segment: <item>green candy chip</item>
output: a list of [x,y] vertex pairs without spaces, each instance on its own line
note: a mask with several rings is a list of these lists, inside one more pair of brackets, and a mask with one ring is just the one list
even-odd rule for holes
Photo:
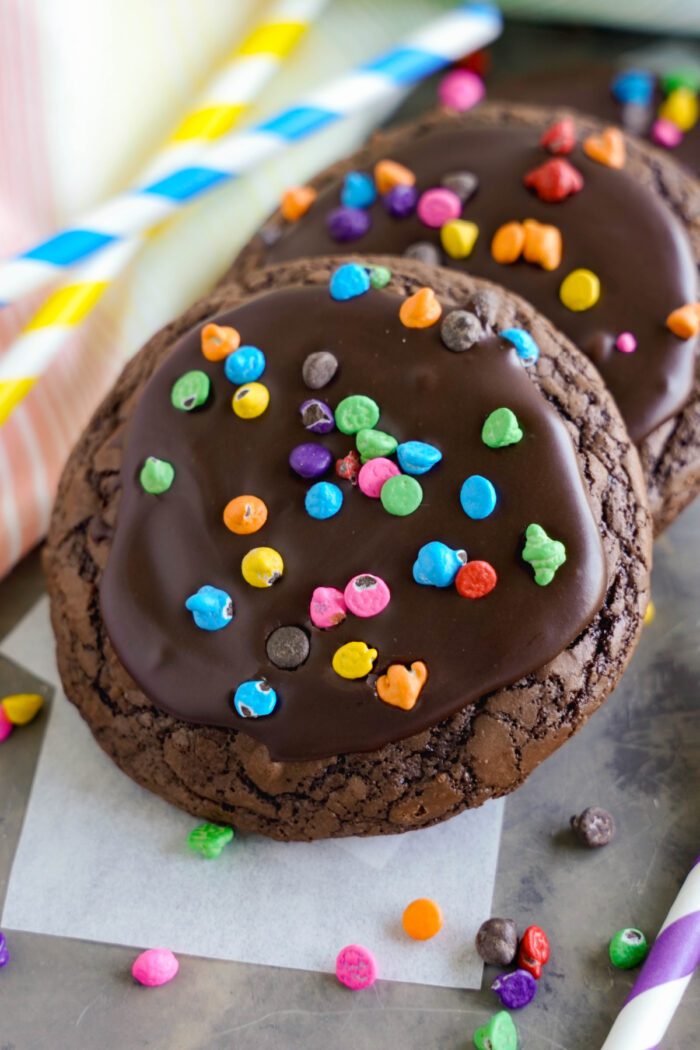
[[483,442],[489,447],[496,449],[519,443],[523,437],[523,432],[515,415],[510,408],[501,407],[490,413],[483,425],[481,437]]
[[347,435],[355,434],[364,429],[373,429],[379,420],[380,414],[379,407],[374,400],[364,395],[352,395],[343,399],[335,409],[335,420],[338,430]]
[[508,1011],[501,1011],[491,1017],[487,1024],[477,1029],[474,1033],[473,1041],[477,1050],[518,1050],[518,1037],[516,1027]]
[[217,859],[224,848],[234,837],[233,828],[221,826],[211,823],[203,823],[195,828],[188,836],[188,845],[193,851],[198,852],[207,859]]
[[391,279],[391,270],[386,267],[380,266],[375,267],[371,267],[369,271],[370,281],[371,286],[376,289],[380,289],[386,287]]
[[696,94],[700,91],[700,71],[689,68],[677,68],[669,71],[661,77],[661,85],[663,93],[667,95],[676,90],[684,88]]
[[171,391],[171,403],[177,409],[188,412],[199,407],[205,403],[209,395],[211,383],[208,375],[200,370],[193,370],[185,373],[176,380]]
[[407,516],[416,511],[423,501],[423,491],[419,482],[413,477],[409,475],[395,475],[387,480],[382,487],[380,493],[380,500],[385,510],[389,513],[396,516]]
[[646,938],[641,930],[634,928],[626,928],[615,933],[609,944],[609,955],[610,961],[614,967],[625,970],[635,968],[643,962],[649,952],[649,946]]
[[362,458],[363,462],[380,457],[388,457],[395,452],[398,444],[397,440],[391,435],[379,430],[365,428],[359,431],[356,436],[356,447]]
[[536,583],[541,586],[547,586],[553,580],[557,570],[566,560],[566,548],[562,542],[551,538],[539,524],[530,524],[525,531],[526,541],[522,556],[533,568]]
[[171,463],[153,456],[149,456],[144,463],[139,475],[139,481],[145,492],[155,495],[163,494],[169,490],[174,480],[175,470]]

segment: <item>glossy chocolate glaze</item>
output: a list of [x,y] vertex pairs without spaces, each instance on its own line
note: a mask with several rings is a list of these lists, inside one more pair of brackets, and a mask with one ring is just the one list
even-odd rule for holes
[[[231,412],[232,385],[224,378],[223,365],[203,360],[198,327],[181,340],[144,388],[129,427],[122,469],[123,492],[114,540],[101,587],[102,615],[120,661],[155,705],[187,721],[239,729],[264,742],[275,760],[303,760],[373,750],[432,725],[492,691],[542,667],[578,635],[603,603],[605,559],[569,434],[512,349],[493,336],[461,355],[444,349],[437,326],[425,330],[405,329],[398,317],[401,300],[394,292],[373,290],[352,302],[334,303],[325,287],[295,287],[263,294],[217,318],[266,352],[270,407],[261,418],[244,422]],[[344,481],[345,506],[333,520],[313,521],[304,510],[305,483],[287,466],[290,449],[307,438],[297,408],[310,395],[300,376],[304,357],[320,348],[333,351],[341,365],[330,386],[318,393],[333,406],[350,393],[374,396],[382,411],[379,427],[401,439],[431,441],[444,452],[444,461],[421,479],[425,502],[411,517],[397,518]],[[355,638],[378,648],[377,675],[393,662],[425,661],[430,672],[427,685],[412,712],[392,707],[377,699],[372,680],[348,681],[336,676],[330,665],[336,648]],[[490,561],[500,575],[496,590],[478,602],[460,598],[454,588],[442,590],[416,585],[410,571],[418,549],[433,538],[467,550],[470,558]],[[379,574],[390,586],[393,600],[380,616],[363,620],[351,615],[339,626],[325,632],[312,627],[307,612],[312,591],[318,584],[342,588],[353,575],[364,572]],[[524,529],[534,520],[567,546],[567,560],[548,587],[539,587],[521,556]],[[223,631],[198,630],[184,606],[185,598],[205,582],[226,590],[234,598],[235,618]],[[283,671],[270,664],[264,642],[276,627],[287,624],[303,626],[312,638],[309,658],[299,670]],[[232,707],[232,693],[242,680],[264,675],[278,692],[279,705],[271,717],[241,720]],[[265,591],[248,587],[240,573],[241,556],[259,544],[277,548],[285,559],[285,576]],[[234,535],[223,526],[222,511],[229,499],[244,492],[262,497],[270,513],[264,529],[251,536]],[[500,502],[492,516],[480,522],[468,519],[458,503],[461,482],[472,473],[486,474],[496,486]],[[193,367],[205,370],[212,378],[212,395],[201,410],[185,414],[170,406],[170,388],[177,377]],[[503,404],[514,410],[526,435],[518,445],[493,451],[479,437],[485,416]],[[175,483],[163,497],[145,494],[137,476],[147,454],[167,459],[175,465]],[[338,458],[353,447],[353,439],[336,432],[321,438]]]

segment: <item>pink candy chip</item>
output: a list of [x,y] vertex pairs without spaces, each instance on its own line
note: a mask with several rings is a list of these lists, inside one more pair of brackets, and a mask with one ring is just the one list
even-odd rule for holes
[[5,713],[3,705],[0,703],[0,743],[6,740],[12,732],[14,727],[13,724]]
[[361,491],[370,498],[379,499],[383,484],[390,478],[399,474],[400,470],[394,462],[384,457],[378,457],[370,460],[361,467],[358,477],[358,484]]
[[485,89],[484,84],[480,77],[472,71],[463,69],[455,69],[446,75],[440,83],[438,90],[438,96],[441,103],[444,107],[457,112],[464,112],[474,107],[485,96]]
[[368,618],[377,615],[383,611],[389,603],[391,596],[389,588],[382,579],[369,573],[354,576],[345,587],[344,597],[348,610],[358,617]]
[[167,983],[175,977],[179,969],[179,963],[176,957],[170,950],[163,948],[154,948],[142,952],[134,961],[131,971],[133,978],[142,985],[150,987],[156,987]]
[[659,145],[669,149],[676,148],[681,142],[683,138],[683,132],[672,122],[663,118],[659,118],[653,123],[651,131],[651,137],[654,142]]
[[376,961],[372,953],[362,946],[353,944],[345,947],[339,952],[336,961],[336,975],[339,981],[353,991],[371,987],[376,980],[378,975]]
[[310,618],[315,626],[322,629],[330,628],[339,624],[346,618],[347,608],[343,592],[335,588],[329,587],[317,587],[313,592],[310,605]]
[[419,198],[416,210],[419,218],[426,226],[437,229],[449,221],[460,217],[462,210],[462,202],[457,194],[446,188],[433,188],[425,191]]
[[616,340],[615,345],[618,350],[624,353],[633,353],[637,348],[637,341],[635,336],[630,331],[626,331],[619,334]]

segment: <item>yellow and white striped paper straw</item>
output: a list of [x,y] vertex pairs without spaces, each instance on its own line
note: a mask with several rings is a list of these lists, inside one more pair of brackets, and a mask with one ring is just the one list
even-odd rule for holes
[[[138,183],[153,179],[187,162],[188,156],[195,156],[203,143],[213,142],[227,134],[238,123],[325,5],[326,0],[276,0],[268,6],[262,19],[236,49],[168,139],[147,169],[139,175]],[[0,360],[0,427],[27,395],[66,341],[93,310],[111,285],[127,267],[143,243],[144,236],[137,236],[113,243],[73,272],[56,289],[32,317]]]

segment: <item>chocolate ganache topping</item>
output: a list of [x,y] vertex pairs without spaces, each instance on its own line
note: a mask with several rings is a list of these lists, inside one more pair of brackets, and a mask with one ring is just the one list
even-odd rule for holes
[[[665,319],[675,309],[698,298],[696,266],[686,232],[661,195],[628,167],[617,169],[589,158],[581,147],[586,136],[579,128],[577,143],[565,159],[583,176],[583,188],[556,202],[542,200],[522,182],[525,175],[552,158],[538,142],[546,127],[520,126],[514,117],[495,126],[486,108],[461,119],[433,119],[389,133],[355,159],[371,175],[375,163],[384,157],[400,163],[415,175],[417,192],[452,184],[449,177],[466,171],[476,176],[476,188],[463,205],[462,218],[478,226],[478,238],[468,258],[454,258],[441,248],[440,229],[425,225],[415,208],[402,218],[390,213],[380,195],[365,211],[369,217],[367,233],[339,241],[328,218],[341,203],[342,177],[319,177],[319,196],[301,220],[290,225],[277,218],[268,226],[260,260],[266,264],[342,251],[401,254],[418,242],[431,242],[441,253],[442,263],[506,286],[530,302],[587,353],[602,374],[621,411],[633,440],[638,443],[683,406],[691,391],[694,376],[696,340],[680,340],[665,327]],[[558,227],[564,246],[560,264],[550,272],[521,258],[508,266],[495,261],[490,247],[495,233],[504,224],[529,219]],[[575,312],[564,305],[558,292],[566,275],[580,268],[592,271],[600,281],[600,298],[591,308]],[[636,342],[635,352],[622,352],[615,346],[618,335],[631,332]],[[356,167],[352,159],[337,170]]]
[[[127,432],[122,471],[122,494],[114,540],[101,586],[101,607],[107,631],[121,662],[154,704],[182,720],[242,731],[264,743],[276,760],[303,760],[374,750],[437,723],[488,693],[543,667],[576,637],[602,605],[606,574],[603,550],[566,424],[546,400],[513,346],[490,331],[465,353],[450,352],[441,339],[441,324],[407,328],[398,315],[404,301],[394,290],[374,288],[349,301],[334,301],[327,287],[293,286],[260,294],[213,320],[236,329],[244,345],[262,350],[266,366],[257,381],[269,390],[269,406],[253,418],[242,418],[231,408],[235,387],[225,376],[226,363],[203,357],[201,326],[182,337],[142,391]],[[443,456],[416,478],[424,498],[407,516],[398,516],[335,472],[333,464],[355,448],[356,436],[336,429],[317,435],[304,428],[299,406],[316,396],[335,412],[342,401],[359,394],[375,402],[381,414],[375,428],[403,443],[423,442]],[[464,597],[464,588],[418,584],[412,572],[420,549],[435,540],[465,554],[468,563],[487,562],[497,583],[483,598]],[[343,590],[355,576],[377,576],[385,585],[382,610],[371,616],[352,613],[327,630],[315,626],[310,616],[310,598],[318,586]],[[327,448],[333,460],[323,479],[343,491],[341,509],[325,520],[310,516],[304,500],[315,479],[304,479],[290,465],[290,452],[311,440]],[[267,519],[255,533],[237,534],[223,520],[224,508],[239,495],[255,496],[267,508]],[[243,558],[260,546],[280,555],[284,571],[268,587],[250,586],[242,571]],[[273,711],[255,718],[232,702],[241,683],[262,680],[277,696]],[[318,350],[332,353],[340,365],[323,389],[310,391],[301,374],[306,359]],[[333,665],[338,650],[350,642],[366,643],[370,667],[358,678],[343,677]],[[385,701],[377,693],[382,675],[388,690],[399,688],[407,672],[387,670],[396,665],[414,666],[411,680],[421,694],[409,710]],[[559,557],[548,561],[524,549],[534,522],[554,541]],[[470,487],[466,506],[487,516],[470,518],[460,499],[463,483],[477,474],[492,484],[496,501],[491,512],[482,487]],[[485,441],[483,424],[496,410],[508,408],[516,419],[505,445],[498,425]],[[197,613],[203,628],[186,602],[206,586],[225,596]],[[185,412],[171,400],[175,383],[191,371],[206,375],[189,388],[177,386],[176,404],[203,402]],[[402,462],[413,470],[426,448],[411,445]],[[384,437],[385,459],[400,465]],[[149,462],[149,456],[172,466],[174,474]]]

